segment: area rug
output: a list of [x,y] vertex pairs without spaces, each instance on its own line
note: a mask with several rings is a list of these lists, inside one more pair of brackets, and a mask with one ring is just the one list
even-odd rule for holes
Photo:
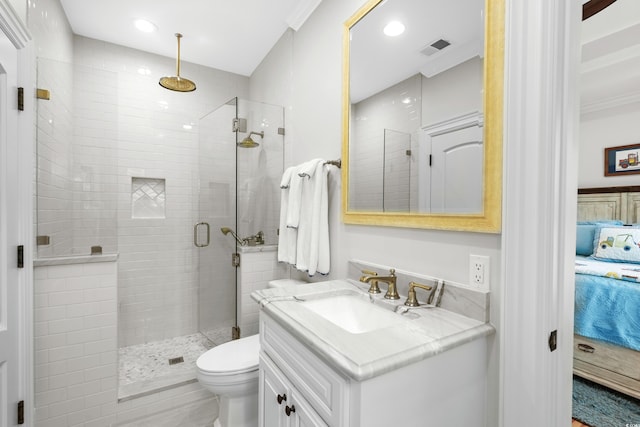
[[573,386],[573,418],[578,420],[593,427],[611,427],[640,426],[640,400],[630,397],[594,383],[578,377],[574,377]]

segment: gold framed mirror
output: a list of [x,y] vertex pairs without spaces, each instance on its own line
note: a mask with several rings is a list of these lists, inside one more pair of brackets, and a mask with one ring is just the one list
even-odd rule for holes
[[[342,215],[344,223],[496,233],[501,228],[503,68],[504,44],[504,0],[370,0],[344,23],[343,50],[343,88]],[[383,28],[395,21],[396,36],[383,34]]]

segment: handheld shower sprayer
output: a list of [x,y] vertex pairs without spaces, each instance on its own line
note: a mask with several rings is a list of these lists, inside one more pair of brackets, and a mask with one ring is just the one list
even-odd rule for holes
[[262,245],[265,243],[264,234],[261,230],[256,235],[250,236],[246,238],[241,238],[231,229],[227,227],[223,227],[219,230],[225,235],[231,233],[231,234],[240,246],[249,246]]
[[226,235],[230,233],[240,245],[244,245],[247,243],[246,242],[239,238],[235,232],[231,229],[227,227],[223,227],[222,226],[221,231],[224,235]]

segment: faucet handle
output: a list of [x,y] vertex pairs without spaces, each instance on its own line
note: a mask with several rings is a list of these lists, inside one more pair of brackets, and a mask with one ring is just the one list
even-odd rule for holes
[[[370,287],[368,291],[368,292],[372,294],[376,294],[381,293],[381,291],[378,285],[378,281],[376,280],[370,280]],[[378,276],[377,272],[369,270],[360,270],[363,275],[360,279],[361,282],[365,282],[365,279],[369,276]]]
[[416,307],[420,305],[417,300],[415,288],[419,288],[423,289],[427,291],[432,291],[433,287],[429,285],[421,284],[412,281],[409,284],[409,288],[408,295],[407,299],[404,304],[411,307]]

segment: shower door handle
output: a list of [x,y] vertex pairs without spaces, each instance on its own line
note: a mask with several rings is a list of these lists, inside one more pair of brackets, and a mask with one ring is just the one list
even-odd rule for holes
[[[194,225],[194,245],[201,248],[203,247],[207,247],[210,243],[210,225],[206,222],[200,222]],[[200,226],[205,226],[206,228],[206,242],[203,244],[199,243],[198,234],[198,230]]]

